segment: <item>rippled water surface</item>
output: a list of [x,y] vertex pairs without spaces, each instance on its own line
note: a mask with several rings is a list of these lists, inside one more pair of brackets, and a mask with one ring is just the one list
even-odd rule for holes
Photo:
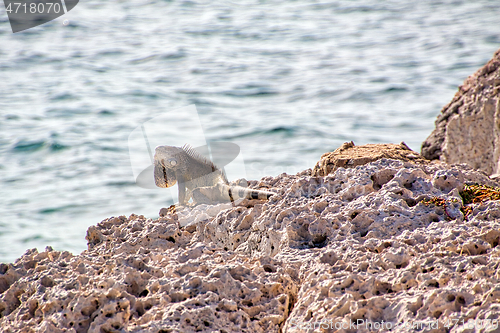
[[[500,46],[500,7],[497,0],[463,1],[311,1],[140,1],[136,0],[110,1],[80,1],[71,12],[49,23],[20,33],[12,34],[4,8],[0,12],[0,261],[12,261],[28,248],[37,247],[42,250],[48,245],[77,253],[86,248],[85,233],[87,227],[107,217],[135,213],[155,218],[160,208],[173,204],[169,190],[141,189],[134,184],[127,138],[134,128],[154,117],[191,104],[196,105],[204,134],[208,141],[232,141],[240,146],[249,180],[284,172],[293,173],[313,166],[322,153],[333,150],[344,142],[353,140],[356,144],[404,141],[416,151],[433,128],[436,115],[451,98],[465,78],[487,62]],[[169,134],[175,129],[189,135],[191,122],[176,119],[160,125]]]

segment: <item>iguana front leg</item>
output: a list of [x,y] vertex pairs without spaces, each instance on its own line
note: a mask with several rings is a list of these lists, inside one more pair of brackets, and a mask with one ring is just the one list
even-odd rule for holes
[[179,204],[183,205],[187,204],[186,199],[186,186],[184,182],[180,182],[179,180],[178,185],[178,196]]

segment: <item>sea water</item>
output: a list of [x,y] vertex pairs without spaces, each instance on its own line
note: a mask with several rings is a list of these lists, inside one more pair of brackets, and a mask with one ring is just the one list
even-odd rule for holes
[[[464,79],[485,64],[500,46],[500,7],[497,0],[463,1],[309,1],[241,1],[89,0],[80,2],[73,10],[51,22],[16,34],[12,33],[4,7],[0,9],[0,261],[9,262],[35,246],[41,251],[47,246],[77,254],[86,248],[85,233],[87,228],[107,217],[135,213],[155,218],[162,207],[168,207],[176,199],[169,189],[147,189],[136,186],[129,150],[129,136],[136,129],[160,115],[163,119],[149,135],[165,133],[181,141],[201,128],[205,142],[228,141],[238,145],[246,179],[255,179],[284,172],[291,174],[312,167],[322,154],[352,140],[357,144],[405,141],[413,150],[420,151],[421,142],[433,131],[435,119],[442,107],[450,101]],[[190,105],[197,111],[187,120],[164,116]]]

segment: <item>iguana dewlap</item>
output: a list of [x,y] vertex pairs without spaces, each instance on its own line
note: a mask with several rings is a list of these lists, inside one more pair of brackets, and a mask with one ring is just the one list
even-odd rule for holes
[[159,146],[155,148],[154,165],[154,173],[155,183],[157,187],[167,188],[178,184],[178,198],[180,204],[186,205],[192,197],[194,203],[198,204],[205,203],[209,204],[219,202],[227,202],[242,199],[254,199],[265,200],[275,193],[265,191],[245,188],[240,186],[230,186],[223,170],[218,167],[209,160],[201,155],[188,145],[182,147],[166,146]]

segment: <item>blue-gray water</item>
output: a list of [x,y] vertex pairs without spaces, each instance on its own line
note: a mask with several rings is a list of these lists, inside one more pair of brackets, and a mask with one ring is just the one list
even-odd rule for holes
[[[141,189],[134,184],[127,140],[132,130],[152,117],[194,103],[207,139],[233,141],[241,147],[249,180],[284,172],[293,173],[313,166],[321,155],[352,139],[356,144],[405,141],[415,151],[433,129],[436,115],[452,97],[463,80],[489,60],[500,44],[500,7],[497,0],[463,1],[369,1],[217,1],[91,1],[81,1],[72,11],[52,22],[20,33],[12,34],[3,5],[0,13],[0,261],[12,261],[29,248],[51,246],[76,253],[86,248],[85,233],[87,227],[107,217],[135,213],[155,218],[160,208],[171,204],[165,191]],[[173,121],[165,127],[180,127]]]

